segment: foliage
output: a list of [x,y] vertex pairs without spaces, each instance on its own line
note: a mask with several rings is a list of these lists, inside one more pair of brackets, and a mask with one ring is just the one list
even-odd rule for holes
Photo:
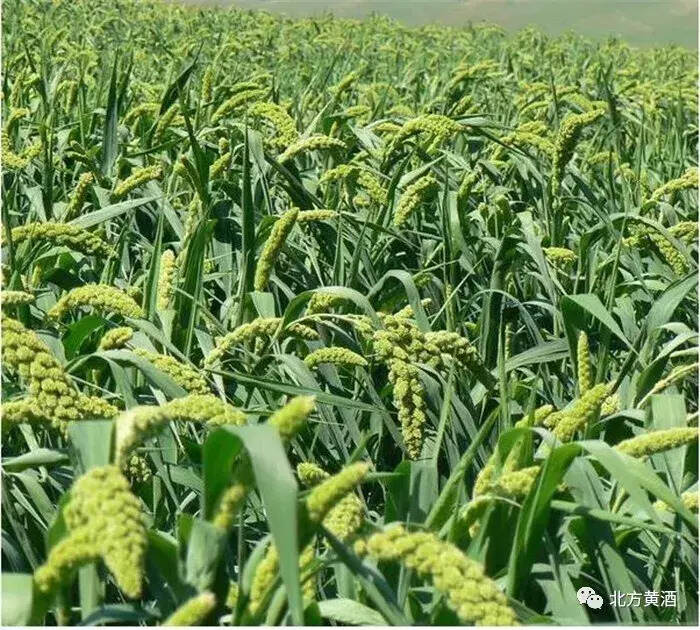
[[[689,624],[697,623],[697,132],[696,55],[676,47],[638,51],[615,39],[595,44],[572,34],[552,39],[530,28],[510,36],[494,25],[408,28],[381,16],[357,22],[325,16],[294,20],[237,10],[186,8],[153,0],[6,0],[3,6],[2,160],[3,381],[2,508],[3,622],[15,624],[316,624],[604,623]],[[676,591],[677,606],[611,607],[608,593]],[[598,611],[578,603],[577,590],[586,585],[607,599]]]

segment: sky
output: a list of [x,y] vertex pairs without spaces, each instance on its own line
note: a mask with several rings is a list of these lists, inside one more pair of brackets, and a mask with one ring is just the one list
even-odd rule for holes
[[338,16],[361,18],[373,12],[387,14],[407,24],[423,24],[433,22],[456,25],[485,20],[499,24],[508,30],[517,30],[531,24],[548,33],[556,34],[569,30],[594,38],[604,38],[611,34],[620,36],[632,45],[651,46],[672,43],[697,49],[698,7],[697,0],[183,0],[192,4],[235,5],[242,8],[260,8],[293,16],[303,16],[330,10]]

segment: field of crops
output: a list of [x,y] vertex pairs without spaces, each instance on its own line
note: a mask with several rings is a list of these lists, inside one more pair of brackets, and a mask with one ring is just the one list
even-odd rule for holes
[[572,34],[551,39],[532,29],[509,35],[496,26],[407,28],[384,17],[355,22],[327,17],[296,20],[236,10],[188,9],[154,0],[5,0],[3,6],[2,163],[2,618],[3,624],[92,625],[334,625],[694,624],[698,618],[697,55],[681,48],[636,50],[619,41],[591,42]]

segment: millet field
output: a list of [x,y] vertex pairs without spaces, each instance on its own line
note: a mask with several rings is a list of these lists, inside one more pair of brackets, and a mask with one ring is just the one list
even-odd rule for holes
[[682,48],[633,49],[618,39],[594,42],[573,34],[552,38],[532,29],[510,34],[493,25],[409,28],[380,16],[357,22],[325,16],[296,20],[238,9],[188,8],[155,0],[4,0],[2,10],[2,623],[43,625],[449,625],[696,624],[698,616],[697,54]]

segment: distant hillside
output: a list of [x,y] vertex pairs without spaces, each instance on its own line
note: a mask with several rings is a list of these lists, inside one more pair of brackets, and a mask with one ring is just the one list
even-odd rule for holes
[[671,43],[697,49],[698,4],[695,0],[432,0],[177,0],[197,4],[235,5],[246,8],[259,8],[298,16],[331,10],[339,16],[361,18],[374,11],[387,14],[406,23],[420,24],[434,21],[449,24],[460,24],[470,21],[488,20],[514,30],[533,24],[546,32],[557,34],[570,29],[589,37],[605,37],[611,34],[619,35],[632,45],[651,46]]

